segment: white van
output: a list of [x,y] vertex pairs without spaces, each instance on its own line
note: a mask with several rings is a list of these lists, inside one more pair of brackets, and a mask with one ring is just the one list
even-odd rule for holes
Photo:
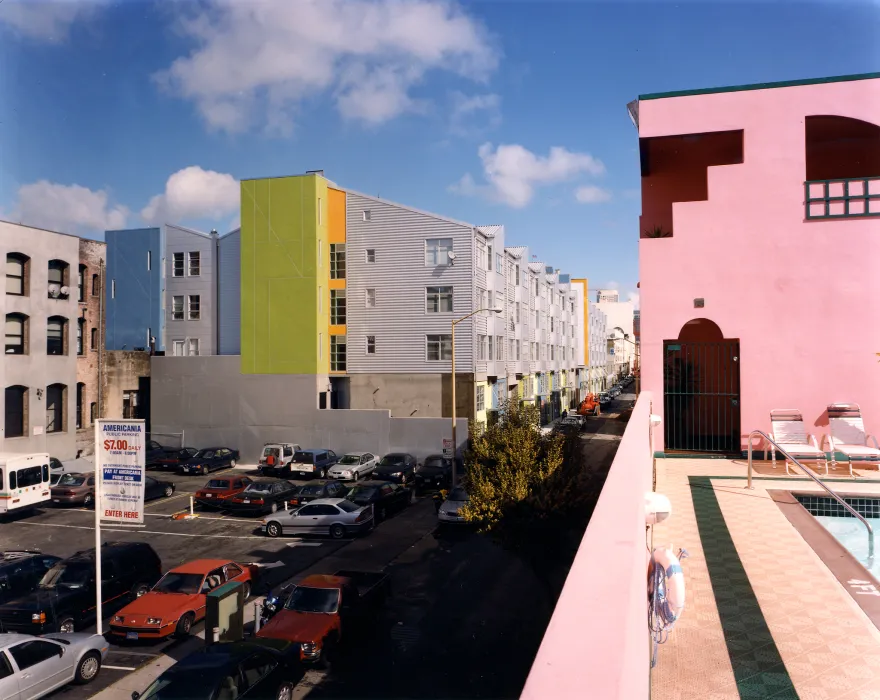
[[50,459],[48,453],[25,454],[0,453],[0,515],[25,509],[37,507],[51,502],[51,490]]

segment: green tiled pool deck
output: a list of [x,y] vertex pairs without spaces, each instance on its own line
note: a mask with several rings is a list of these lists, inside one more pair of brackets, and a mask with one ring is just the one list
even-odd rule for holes
[[[691,555],[682,562],[686,585],[686,607],[668,641],[659,647],[657,665],[652,672],[652,700],[880,700],[880,633],[766,492],[771,489],[821,492],[818,486],[804,477],[786,477],[784,470],[758,469],[753,490],[747,490],[745,460],[657,459],[657,491],[670,497],[673,515],[654,529],[654,545],[686,549]],[[878,472],[867,472],[857,479],[831,477],[830,487],[846,493],[880,494]]]

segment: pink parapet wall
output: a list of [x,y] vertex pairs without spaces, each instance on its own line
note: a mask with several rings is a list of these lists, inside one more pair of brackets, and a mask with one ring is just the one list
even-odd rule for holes
[[[647,216],[661,218],[665,203],[672,195],[670,237],[640,239],[641,343],[642,388],[655,395],[654,413],[664,415],[664,340],[675,340],[686,323],[701,317],[716,323],[725,338],[739,339],[740,419],[741,447],[751,429],[769,430],[769,411],[774,408],[799,408],[811,431],[818,436],[827,432],[826,405],[835,402],[859,402],[869,434],[880,431],[880,218],[806,219],[804,180],[821,179],[814,174],[844,172],[847,139],[827,135],[807,159],[807,123],[815,130],[833,131],[835,120],[815,117],[845,117],[866,135],[858,155],[858,177],[880,176],[880,139],[874,142],[872,126],[880,124],[880,78],[639,100],[638,120],[641,141],[654,137],[742,130],[742,162],[705,167],[705,200],[677,201],[673,177],[643,178],[643,231],[652,225]],[[693,199],[701,186],[692,170],[685,174],[681,199]],[[663,429],[657,431],[657,450],[664,448]],[[695,308],[695,299],[704,299],[704,308]],[[870,184],[879,195],[880,180]]]

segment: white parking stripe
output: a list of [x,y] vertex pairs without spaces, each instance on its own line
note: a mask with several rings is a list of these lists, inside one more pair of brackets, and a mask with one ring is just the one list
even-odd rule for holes
[[[240,536],[213,534],[183,533],[168,532],[141,530],[131,530],[102,526],[102,531],[128,532],[133,532],[149,534],[203,538],[246,539],[250,539],[267,540],[268,538],[261,536]],[[22,521],[18,521],[10,524],[17,525],[52,527],[75,529],[79,529],[94,530],[94,527],[49,523],[34,523]]]
[[134,671],[137,669],[134,667],[128,667],[109,665],[104,664],[100,667],[103,669],[107,669],[125,671]]

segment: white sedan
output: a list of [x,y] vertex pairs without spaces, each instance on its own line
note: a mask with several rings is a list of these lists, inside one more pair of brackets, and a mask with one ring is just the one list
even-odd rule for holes
[[440,524],[462,524],[466,522],[465,518],[461,515],[459,511],[466,506],[469,501],[469,497],[464,488],[459,486],[452,489],[446,499],[442,504],[438,512],[438,519]]
[[368,452],[354,452],[347,453],[332,467],[328,471],[328,478],[343,480],[351,480],[355,481],[364,476],[370,474],[375,470],[378,460],[377,456]]
[[334,539],[341,539],[345,536],[371,530],[374,525],[372,505],[360,506],[341,498],[325,498],[312,501],[295,510],[276,512],[262,521],[266,534],[270,537],[278,537],[284,534],[328,534]]

